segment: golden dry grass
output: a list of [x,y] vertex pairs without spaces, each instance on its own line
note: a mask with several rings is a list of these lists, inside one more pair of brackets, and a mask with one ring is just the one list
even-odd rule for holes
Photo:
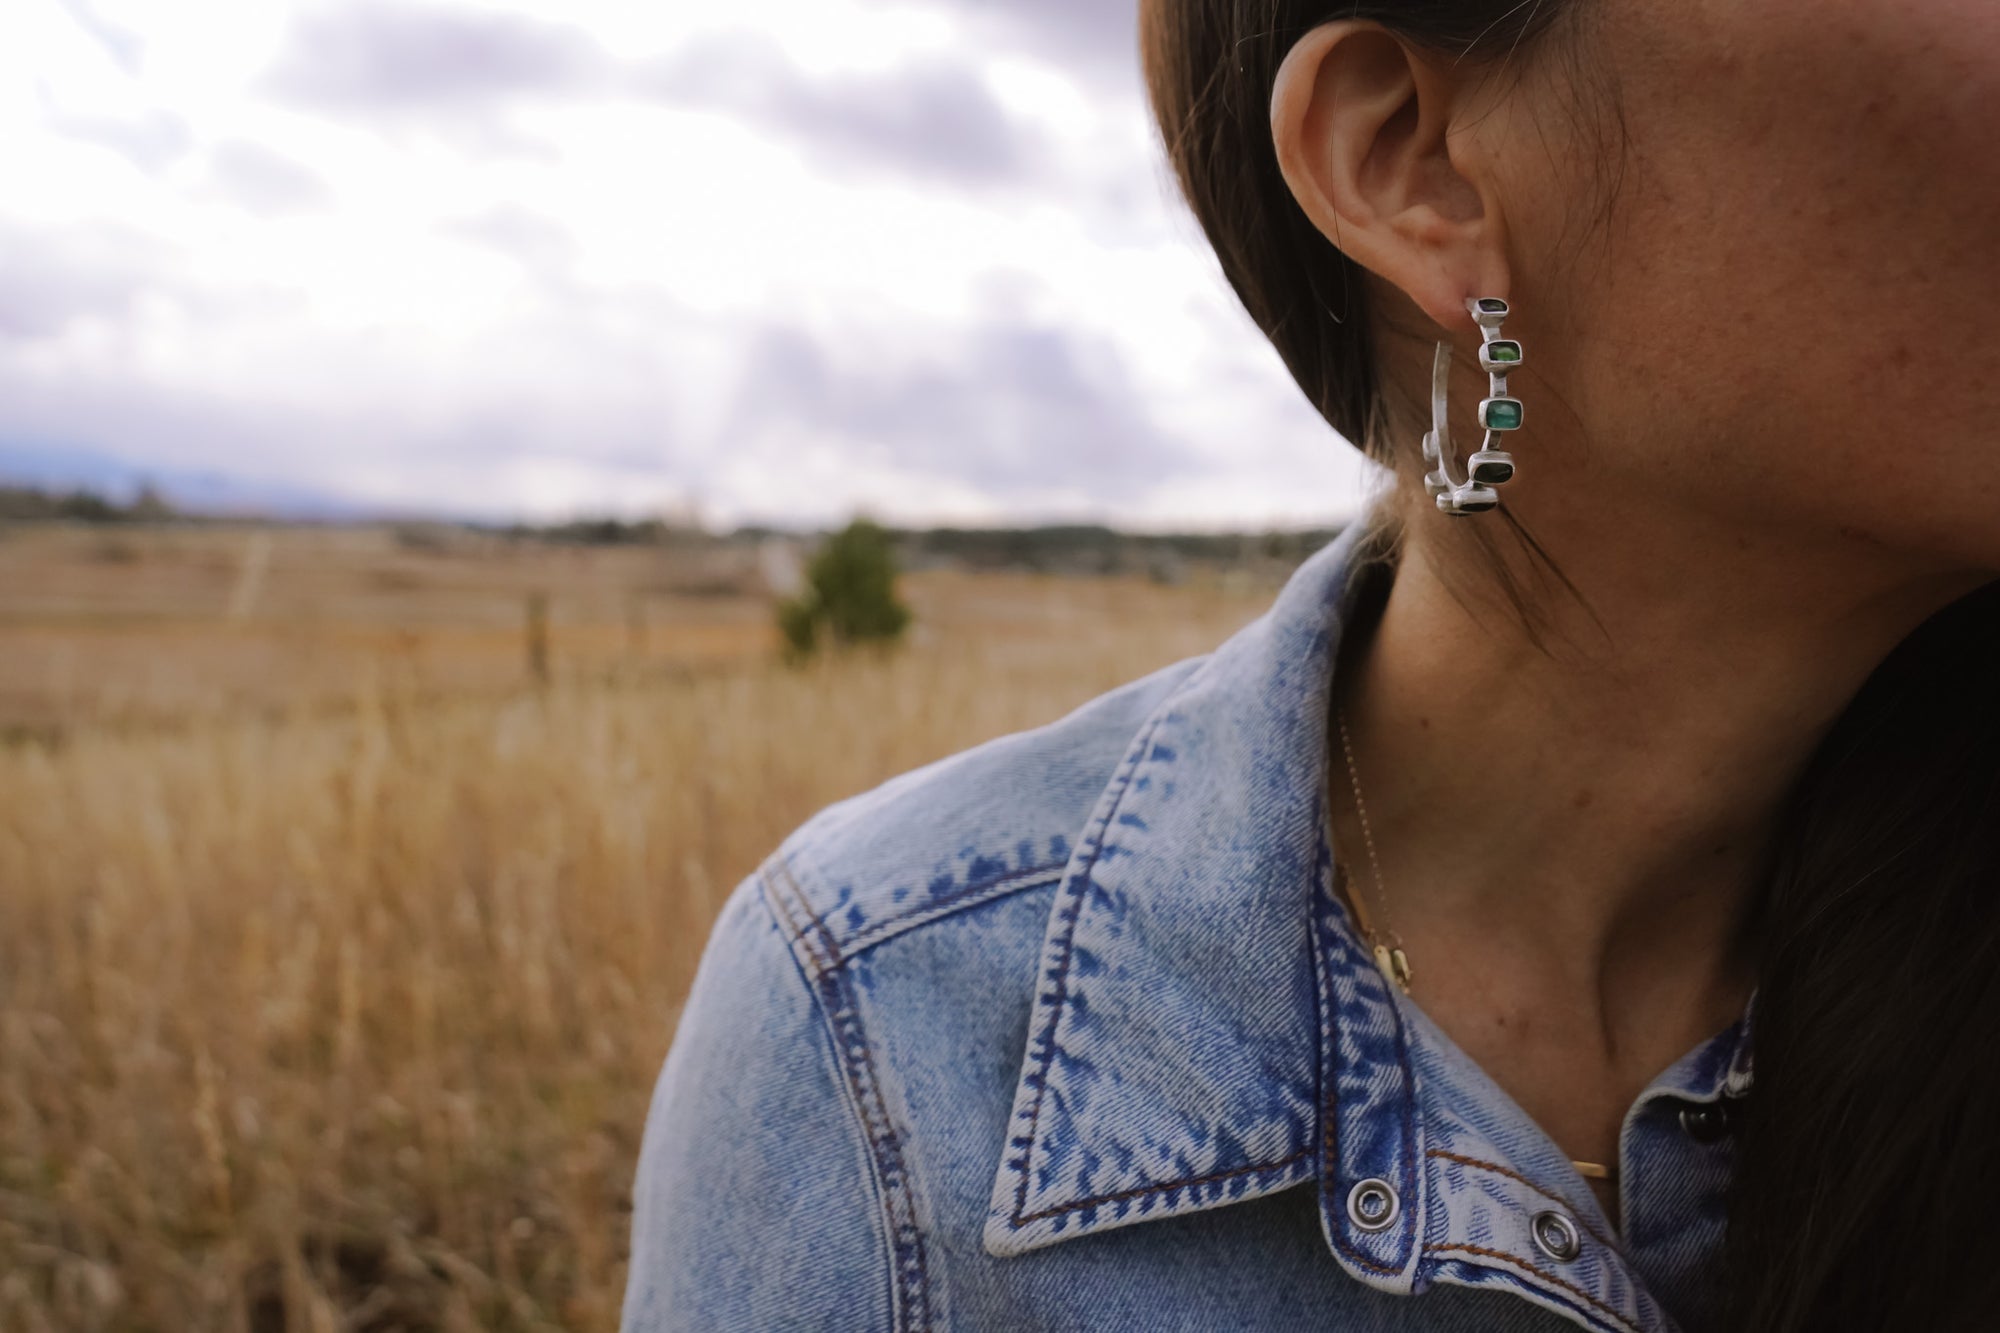
[[[178,726],[64,715],[60,740],[0,746],[0,1330],[232,1330],[609,1329],[622,1291],[630,1180],[647,1099],[713,914],[728,891],[786,833],[823,804],[993,735],[1049,720],[1111,685],[1213,645],[1268,604],[1269,587],[1157,588],[1137,583],[937,574],[906,581],[923,630],[904,651],[784,670],[761,651],[689,674],[560,672],[546,691],[483,682],[456,693],[344,658],[368,686],[327,708],[320,676],[290,687],[321,700],[315,712],[205,710]],[[0,646],[38,626],[24,612],[0,622]],[[288,686],[263,680],[247,697],[266,705]]]
[[552,658],[572,675],[742,661],[766,652],[773,640],[753,550],[568,547],[426,528],[108,527],[0,527],[0,734],[46,734],[77,722],[168,722],[337,701],[368,679],[400,691],[452,693],[505,691],[519,685],[524,672],[524,627],[531,598],[545,598]]

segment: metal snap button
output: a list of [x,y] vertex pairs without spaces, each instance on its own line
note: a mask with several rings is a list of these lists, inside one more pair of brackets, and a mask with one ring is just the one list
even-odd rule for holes
[[1551,1259],[1561,1262],[1573,1261],[1581,1252],[1581,1243],[1578,1231],[1573,1221],[1563,1214],[1552,1210],[1545,1210],[1534,1215],[1531,1221],[1531,1235],[1536,1247]]
[[1365,1232],[1378,1232],[1386,1229],[1394,1223],[1400,1212],[1400,1203],[1397,1193],[1387,1181],[1377,1178],[1368,1178],[1355,1184],[1347,1197],[1346,1208],[1351,1222],[1358,1229]]
[[1684,1132],[1696,1142],[1706,1144],[1717,1142],[1730,1131],[1730,1116],[1726,1107],[1719,1102],[1690,1104],[1682,1107],[1679,1113],[1679,1121]]

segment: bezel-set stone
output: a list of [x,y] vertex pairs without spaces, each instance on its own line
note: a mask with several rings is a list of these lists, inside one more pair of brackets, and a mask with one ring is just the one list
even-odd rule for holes
[[1483,429],[1491,431],[1507,431],[1521,428],[1524,417],[1524,409],[1520,400],[1509,397],[1489,397],[1481,400],[1478,411],[1478,420]]
[[1475,481],[1436,496],[1437,507],[1445,513],[1458,516],[1490,510],[1498,506],[1499,494],[1489,486]]
[[1467,460],[1471,481],[1496,485],[1504,483],[1511,479],[1514,473],[1514,462],[1511,453],[1498,450],[1481,449],[1473,453]]
[[1488,395],[1478,404],[1478,424],[1488,433],[1486,442],[1466,459],[1467,479],[1462,483],[1453,479],[1454,462],[1446,456],[1445,438],[1451,363],[1451,344],[1442,341],[1436,346],[1432,370],[1432,429],[1422,437],[1423,454],[1430,469],[1424,475],[1424,485],[1440,511],[1457,517],[1497,508],[1500,499],[1494,487],[1512,479],[1516,471],[1512,454],[1492,447],[1492,433],[1520,429],[1526,416],[1523,404],[1507,393],[1507,374],[1523,365],[1524,350],[1516,339],[1497,337],[1500,325],[1510,312],[1509,303],[1498,297],[1466,298],[1463,303],[1481,330],[1478,358],[1480,368],[1489,375]]

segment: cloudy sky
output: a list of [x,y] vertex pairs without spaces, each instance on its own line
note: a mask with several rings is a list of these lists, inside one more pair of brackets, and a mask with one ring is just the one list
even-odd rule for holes
[[1363,464],[1312,413],[1230,297],[1164,174],[1139,93],[1129,0],[771,0],[744,6],[673,0],[8,0],[0,31],[0,478],[108,484],[143,476],[208,500],[533,518],[694,505],[709,523],[833,521],[858,510],[905,523],[1106,520],[1136,527],[1306,524],[1348,515],[1361,493]]

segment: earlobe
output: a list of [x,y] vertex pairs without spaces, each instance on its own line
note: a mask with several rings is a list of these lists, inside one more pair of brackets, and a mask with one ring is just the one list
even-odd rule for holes
[[1473,326],[1463,304],[1467,295],[1504,295],[1508,282],[1495,216],[1450,156],[1446,136],[1456,89],[1449,76],[1379,24],[1368,20],[1333,20],[1315,27],[1292,45],[1273,80],[1270,126],[1279,167],[1294,198],[1324,236],[1351,259],[1403,290],[1440,328],[1458,332]]

